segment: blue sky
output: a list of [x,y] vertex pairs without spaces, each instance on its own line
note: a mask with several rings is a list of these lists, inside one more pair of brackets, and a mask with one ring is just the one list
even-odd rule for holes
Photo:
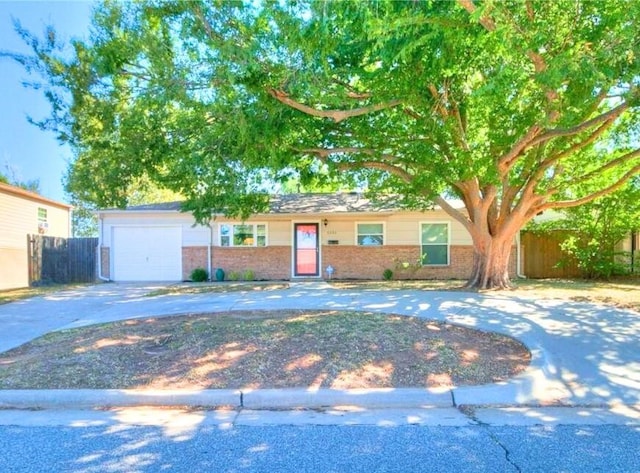
[[[48,116],[49,106],[41,91],[24,88],[22,82],[29,77],[20,65],[6,58],[0,58],[0,172],[5,173],[7,163],[15,172],[17,178],[24,181],[39,179],[41,191],[44,196],[61,201],[67,200],[63,190],[62,179],[72,154],[69,149],[58,144],[53,133],[41,131],[35,126],[28,123],[27,116],[38,119]],[[8,1],[0,0],[0,50],[25,53],[30,51],[14,31],[12,17],[17,19],[29,30],[41,35],[47,25],[53,25],[59,37],[67,39],[76,38],[83,38],[88,35],[92,3],[87,1]]]

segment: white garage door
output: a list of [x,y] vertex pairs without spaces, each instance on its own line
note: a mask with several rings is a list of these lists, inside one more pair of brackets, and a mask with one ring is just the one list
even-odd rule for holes
[[182,229],[178,226],[172,227],[114,227],[112,245],[114,261],[113,266],[113,280],[118,281],[178,281],[182,279]]

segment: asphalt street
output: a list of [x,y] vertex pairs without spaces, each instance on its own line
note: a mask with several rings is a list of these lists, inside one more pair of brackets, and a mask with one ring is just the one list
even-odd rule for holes
[[450,427],[446,426],[281,426],[237,427],[206,426],[193,431],[168,432],[159,427],[130,426],[126,427],[0,427],[0,471],[16,473],[50,472],[71,473],[125,472],[129,473],[176,472],[252,472],[257,473],[298,472],[459,472],[640,472],[639,452],[640,428],[619,425],[485,426]]

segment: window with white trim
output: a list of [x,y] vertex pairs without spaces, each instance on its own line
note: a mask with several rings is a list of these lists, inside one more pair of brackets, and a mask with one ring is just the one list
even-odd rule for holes
[[379,246],[384,245],[384,225],[381,223],[356,223],[357,239],[357,246]]
[[449,265],[449,238],[449,223],[433,222],[435,223],[421,223],[421,256],[423,265]]
[[219,225],[219,245],[225,247],[265,247],[267,243],[266,232],[266,224],[230,224],[224,223]]

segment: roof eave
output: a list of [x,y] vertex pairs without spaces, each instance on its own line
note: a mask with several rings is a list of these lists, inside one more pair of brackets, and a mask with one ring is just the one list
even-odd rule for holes
[[36,201],[44,204],[49,205],[68,210],[72,210],[73,206],[69,204],[53,200],[36,193],[23,189],[19,187],[4,183],[0,182],[0,190],[12,195],[23,198]]

